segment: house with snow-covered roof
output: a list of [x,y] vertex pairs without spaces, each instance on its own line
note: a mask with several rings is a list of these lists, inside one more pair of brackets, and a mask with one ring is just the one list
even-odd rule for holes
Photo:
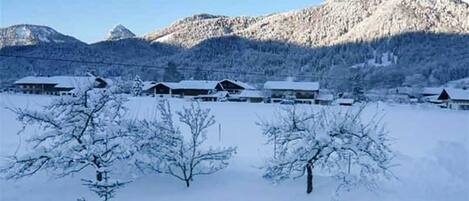
[[437,99],[443,101],[444,104],[446,104],[447,108],[451,109],[464,110],[469,110],[469,90],[457,89],[449,88],[445,88],[441,93]]
[[150,95],[163,97],[164,96],[170,96],[173,94],[173,90],[177,88],[178,84],[179,83],[173,82],[157,82],[154,81],[150,82],[144,82],[144,85],[143,90],[145,94]]
[[307,103],[312,104],[319,94],[319,86],[320,86],[318,82],[305,82],[283,81],[267,81],[264,85],[264,89],[271,102],[280,102],[287,99],[289,100],[294,99],[298,103]]
[[146,94],[151,95],[156,95],[163,96],[161,95],[192,96],[198,96],[209,95],[214,94],[221,91],[225,91],[231,94],[238,94],[245,90],[251,90],[255,88],[246,83],[236,80],[225,79],[220,81],[194,80],[185,80],[178,82],[144,82],[144,90]]
[[15,81],[14,83],[19,89],[22,92],[26,94],[35,94],[58,95],[73,95],[74,90],[87,88],[89,87],[100,88],[104,88],[109,85],[110,81],[99,77],[91,76],[28,76]]

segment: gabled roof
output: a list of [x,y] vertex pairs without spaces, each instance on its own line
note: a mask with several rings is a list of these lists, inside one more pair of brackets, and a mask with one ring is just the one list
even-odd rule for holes
[[176,84],[175,89],[199,89],[210,90],[215,89],[217,85],[220,82],[216,81],[212,81],[198,80],[183,80]]
[[440,95],[438,99],[441,100],[445,99],[443,96],[445,92],[447,94],[449,99],[454,100],[469,100],[469,90],[456,89],[450,88],[445,88],[441,94]]
[[171,89],[173,89],[177,88],[178,84],[179,83],[171,82],[160,82],[150,81],[146,81],[142,83],[144,84],[143,89],[144,90],[148,90],[158,85],[160,85],[160,84],[165,86]]
[[219,82],[227,81],[231,82],[237,85],[242,87],[247,90],[252,90],[256,88],[246,83],[236,80],[226,79],[224,79]]
[[315,91],[319,90],[319,83],[317,82],[303,82],[283,81],[267,81],[264,85],[264,89],[275,90],[294,90],[311,91]]
[[142,89],[145,90],[143,91],[151,89],[152,87],[156,86],[157,82],[153,81],[145,81],[144,80],[143,85]]
[[29,76],[23,78],[16,81],[15,80],[15,84],[54,84],[55,89],[56,88],[78,88],[95,84],[97,78],[92,76],[54,76],[48,77],[42,76],[36,77],[38,76]]

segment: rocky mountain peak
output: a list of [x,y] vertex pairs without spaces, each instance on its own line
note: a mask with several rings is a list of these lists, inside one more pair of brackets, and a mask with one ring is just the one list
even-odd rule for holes
[[107,40],[117,40],[129,38],[135,37],[135,34],[128,29],[124,26],[120,24],[119,24],[114,27],[114,28],[109,31],[108,35]]

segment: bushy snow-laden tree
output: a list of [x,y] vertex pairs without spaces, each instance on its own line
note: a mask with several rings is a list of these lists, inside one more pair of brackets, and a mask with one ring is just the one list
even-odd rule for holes
[[65,96],[55,99],[41,110],[36,111],[19,108],[10,109],[17,114],[17,119],[23,123],[25,128],[33,125],[38,127],[34,135],[27,136],[28,141],[32,146],[31,152],[20,155],[10,156],[6,166],[1,168],[1,172],[9,179],[17,179],[30,176],[40,171],[47,171],[59,177],[64,177],[88,169],[94,170],[96,174],[93,179],[82,179],[85,185],[98,195],[103,200],[107,201],[113,197],[116,190],[127,183],[111,179],[112,173],[117,167],[116,162],[130,157],[132,152],[129,140],[124,116],[126,112],[124,105],[126,99],[118,95],[112,93],[110,89],[97,89],[90,88],[77,92],[76,96]]
[[215,118],[210,113],[210,109],[202,109],[198,103],[193,103],[188,107],[184,107],[182,111],[177,112],[177,116],[180,124],[187,127],[187,132],[180,129],[178,125],[173,122],[173,116],[169,102],[165,100],[158,103],[158,108],[160,119],[149,121],[142,121],[136,128],[136,133],[139,133],[136,145],[138,146],[140,151],[135,163],[138,168],[142,170],[150,170],[154,172],[167,174],[185,182],[186,186],[189,187],[195,176],[212,174],[227,167],[229,159],[236,153],[236,147],[220,148],[214,148],[210,147],[206,144],[207,134],[207,129],[211,126],[215,124]]
[[141,96],[142,94],[144,85],[142,80],[141,79],[138,75],[136,75],[133,82],[132,91],[132,95],[135,96]]
[[258,122],[269,142],[274,145],[274,152],[273,157],[269,159],[266,165],[264,177],[274,181],[281,181],[286,179],[307,176],[307,193],[311,193],[313,189],[313,174],[319,170],[337,179],[339,183],[338,190],[346,190],[363,185],[372,189],[376,186],[381,178],[393,178],[390,170],[393,154],[389,147],[387,134],[378,118],[374,117],[365,121],[362,115],[363,108],[344,111],[328,109],[324,109],[318,112],[308,111],[310,112],[300,111],[293,106],[284,109],[275,116],[275,120]]

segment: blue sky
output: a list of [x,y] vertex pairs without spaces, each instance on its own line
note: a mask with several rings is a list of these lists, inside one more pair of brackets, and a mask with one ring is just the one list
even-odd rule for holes
[[5,27],[10,25],[23,23],[45,25],[52,27],[62,33],[73,36],[85,42],[95,42],[104,39],[108,31],[117,24],[122,24],[138,35],[142,35],[151,31],[165,27],[169,25],[176,20],[188,16],[199,13],[222,14],[220,15],[236,16],[243,15],[250,16],[254,16],[297,9],[320,4],[323,0],[0,0],[0,26]]

